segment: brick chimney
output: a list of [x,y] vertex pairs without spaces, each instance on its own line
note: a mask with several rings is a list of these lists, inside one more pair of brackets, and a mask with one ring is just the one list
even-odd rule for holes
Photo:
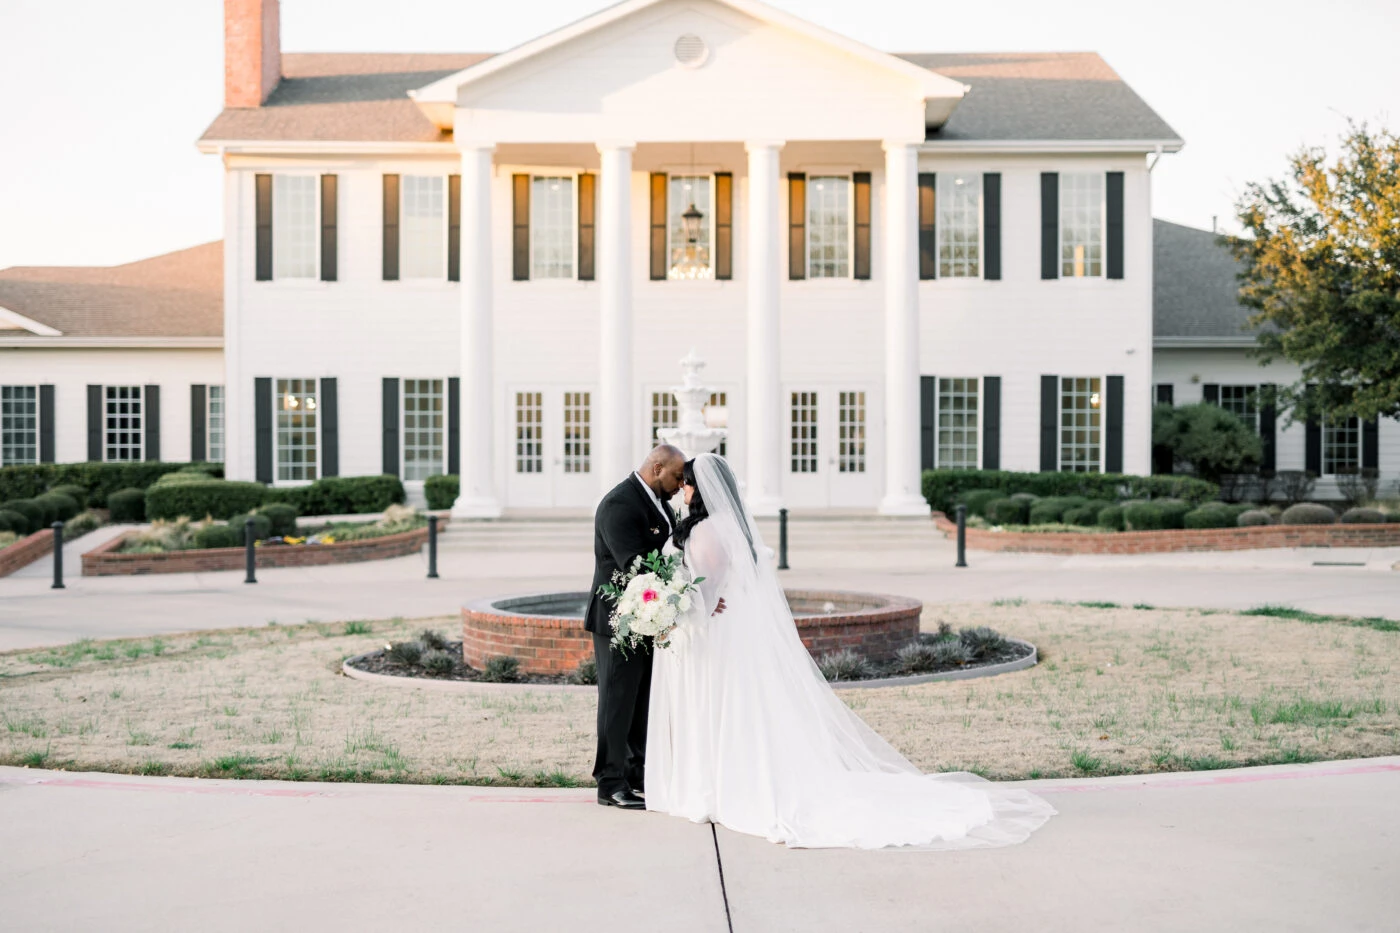
[[261,106],[275,88],[281,76],[280,59],[280,25],[279,0],[225,0],[225,106],[229,108],[248,108]]

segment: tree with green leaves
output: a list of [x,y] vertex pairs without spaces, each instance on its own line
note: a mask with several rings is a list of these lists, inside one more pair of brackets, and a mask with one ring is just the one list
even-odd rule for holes
[[1153,408],[1152,444],[1171,449],[1174,462],[1189,464],[1199,478],[1218,484],[1224,475],[1245,472],[1258,465],[1262,456],[1262,442],[1258,435],[1236,415],[1210,403],[1198,403],[1176,407],[1166,403]]
[[1277,406],[1295,419],[1305,414],[1336,418],[1400,417],[1400,139],[1390,132],[1353,124],[1343,141],[1341,154],[1331,162],[1322,148],[1305,148],[1291,158],[1289,178],[1250,185],[1235,207],[1246,235],[1227,239],[1234,254],[1242,263],[1240,301],[1255,312],[1250,323],[1259,329],[1258,354],[1265,363],[1281,358],[1300,365],[1303,376],[1296,384],[1279,388]]

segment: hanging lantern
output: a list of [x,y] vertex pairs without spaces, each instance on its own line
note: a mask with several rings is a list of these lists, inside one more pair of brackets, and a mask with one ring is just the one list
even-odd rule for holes
[[686,236],[687,248],[692,249],[698,246],[700,230],[700,226],[704,216],[698,209],[693,200],[689,207],[682,215]]

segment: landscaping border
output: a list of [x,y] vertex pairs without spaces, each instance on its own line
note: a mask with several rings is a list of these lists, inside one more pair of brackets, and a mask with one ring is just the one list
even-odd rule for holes
[[[118,552],[123,542],[132,532],[127,532],[82,555],[82,576],[131,575],[165,573],[235,571],[245,569],[246,553],[244,547],[196,549],[150,554],[124,554]],[[306,567],[387,559],[417,553],[427,541],[428,527],[424,527],[377,538],[317,545],[268,546],[255,548],[256,568]],[[448,523],[446,516],[439,516],[440,532]]]
[[[1279,525],[1208,529],[1189,529],[1125,532],[1046,533],[1034,532],[999,532],[968,527],[966,531],[966,546],[979,550],[1073,555],[1080,554],[1139,554],[1193,551],[1227,551],[1295,547],[1400,547],[1400,523],[1381,524]],[[956,525],[940,510],[931,513],[936,526],[947,538],[956,535]]]
[[0,577],[5,577],[30,564],[53,551],[53,543],[54,533],[51,528],[44,528],[14,542],[0,550]]

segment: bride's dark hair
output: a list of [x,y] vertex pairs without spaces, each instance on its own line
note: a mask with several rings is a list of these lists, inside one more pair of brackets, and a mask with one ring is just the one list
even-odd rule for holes
[[691,459],[685,462],[683,469],[684,484],[694,489],[688,508],[688,514],[679,524],[673,536],[673,542],[677,548],[683,549],[694,527],[708,516],[708,511],[701,496],[695,473],[695,460]]

